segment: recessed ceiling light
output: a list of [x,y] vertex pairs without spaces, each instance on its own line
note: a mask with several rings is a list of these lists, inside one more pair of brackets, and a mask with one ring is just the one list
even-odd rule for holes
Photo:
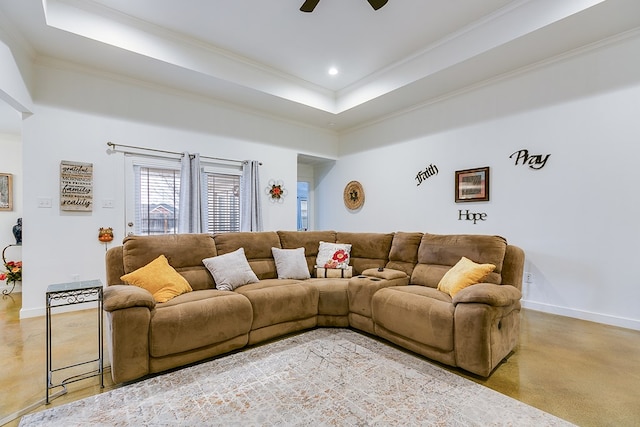
[[328,74],[333,76],[338,74],[338,69],[335,67],[331,67],[330,69],[329,67]]

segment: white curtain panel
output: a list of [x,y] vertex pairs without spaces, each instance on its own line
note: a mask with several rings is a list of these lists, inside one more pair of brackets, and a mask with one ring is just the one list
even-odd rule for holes
[[263,229],[261,205],[260,200],[259,161],[244,161],[242,167],[241,188],[240,193],[241,197],[240,212],[241,216],[240,225],[240,231],[262,231]]
[[206,186],[204,182],[204,174],[200,166],[200,157],[199,153],[191,154],[184,151],[181,163],[178,233],[201,233],[207,231],[207,219]]

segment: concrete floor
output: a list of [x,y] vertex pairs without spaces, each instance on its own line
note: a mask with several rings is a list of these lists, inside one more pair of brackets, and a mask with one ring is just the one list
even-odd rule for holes
[[[581,426],[640,426],[640,332],[523,309],[520,343],[515,352],[486,379],[475,377],[455,369],[449,370],[495,390]],[[34,411],[44,409],[45,387],[45,322],[43,317],[20,320],[21,294],[16,294],[0,299],[0,425],[17,426],[20,414],[27,408]],[[95,357],[97,345],[96,331],[97,319],[95,309],[55,315],[53,320],[54,368],[57,360],[67,365]],[[105,377],[105,388],[101,389],[97,378],[86,379],[69,386],[69,393],[53,400],[52,407],[113,389],[108,371]]]

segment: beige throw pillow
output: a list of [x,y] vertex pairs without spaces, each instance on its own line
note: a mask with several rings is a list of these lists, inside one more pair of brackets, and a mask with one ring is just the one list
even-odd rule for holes
[[458,263],[454,266],[443,276],[438,285],[437,289],[449,294],[452,297],[461,290],[467,287],[481,282],[481,280],[494,270],[496,266],[492,264],[478,264],[463,256]]
[[279,280],[280,279],[296,279],[301,280],[310,278],[310,274],[308,268],[305,256],[305,251],[303,247],[292,249],[281,249],[272,247],[272,252],[274,259]]
[[260,281],[251,268],[248,262],[243,248],[240,248],[233,252],[218,256],[204,259],[202,262],[212,275],[218,290],[232,291],[240,286]]

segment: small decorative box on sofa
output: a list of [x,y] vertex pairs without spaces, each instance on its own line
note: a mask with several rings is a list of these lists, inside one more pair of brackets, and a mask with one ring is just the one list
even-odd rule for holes
[[350,266],[347,268],[331,268],[315,267],[315,277],[320,278],[352,278],[352,267]]

